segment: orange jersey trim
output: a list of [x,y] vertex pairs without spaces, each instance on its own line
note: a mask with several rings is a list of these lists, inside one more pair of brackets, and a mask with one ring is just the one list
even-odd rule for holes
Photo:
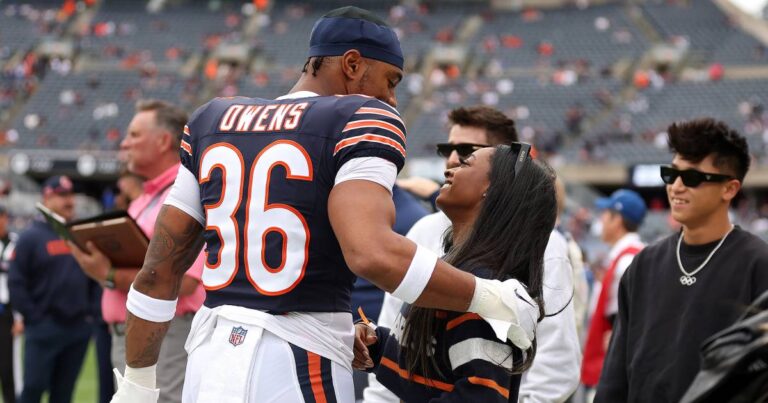
[[482,319],[478,314],[474,313],[466,313],[458,317],[449,321],[446,325],[446,330],[450,330],[458,326],[467,321],[472,320],[480,320]]
[[191,145],[187,142],[183,140],[182,140],[179,146],[191,156],[192,154],[192,150]]
[[404,122],[401,119],[398,115],[389,111],[383,109],[371,107],[362,107],[354,114],[372,114],[379,115],[391,118],[396,120],[405,126]]
[[342,149],[364,141],[367,142],[373,142],[388,145],[394,148],[405,158],[406,154],[405,148],[398,142],[387,137],[373,134],[366,134],[349,138],[348,138],[338,142],[334,150],[334,155],[338,153]]
[[492,389],[496,391],[500,394],[505,398],[509,399],[509,390],[501,386],[495,381],[490,379],[477,377],[468,377],[468,381],[473,384],[487,387]]
[[395,134],[399,137],[405,142],[406,140],[405,134],[398,128],[394,125],[384,121],[378,120],[368,119],[370,120],[361,120],[348,123],[342,131],[343,132],[356,129],[365,128],[378,128],[386,130],[391,132]]
[[415,375],[411,378],[406,370],[399,367],[397,363],[383,356],[380,364],[397,373],[400,377],[426,386],[435,388],[449,392],[454,389],[454,385],[447,383],[423,377],[424,376]]

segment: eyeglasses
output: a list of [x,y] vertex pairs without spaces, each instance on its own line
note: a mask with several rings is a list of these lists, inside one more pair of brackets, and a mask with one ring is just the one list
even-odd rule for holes
[[734,177],[727,175],[702,172],[694,169],[679,170],[670,166],[661,166],[660,171],[661,177],[664,183],[671,185],[676,181],[678,177],[682,178],[683,184],[687,187],[696,187],[705,182],[723,182],[729,180],[735,179]]
[[481,148],[490,147],[490,145],[486,145],[466,143],[453,144],[449,143],[441,143],[437,145],[437,154],[445,158],[449,158],[453,151],[456,151],[460,158],[466,158],[474,152]]

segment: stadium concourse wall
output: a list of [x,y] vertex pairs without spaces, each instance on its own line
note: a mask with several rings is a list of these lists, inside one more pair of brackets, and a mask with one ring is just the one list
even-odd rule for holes
[[[0,172],[10,172],[17,175],[24,175],[41,180],[53,175],[67,175],[79,181],[115,181],[123,168],[116,151],[78,151],[47,149],[10,149],[0,154]],[[658,164],[582,163],[567,162],[554,167],[558,174],[565,182],[592,186],[607,187],[611,188],[627,186],[640,187],[661,187],[660,178],[656,177]],[[440,181],[443,168],[443,160],[428,158],[417,158],[407,163],[403,174],[430,177]],[[763,166],[753,163],[744,183],[746,189],[768,190],[768,166]]]
[[[561,164],[553,163],[556,174],[567,183],[606,188],[632,187],[643,188],[660,188],[664,186],[658,173],[659,163],[637,164],[623,164],[614,162],[600,163],[584,163],[566,162]],[[415,158],[407,162],[403,174],[407,176],[411,175],[431,178],[440,181],[444,167],[443,160],[436,158]],[[745,180],[744,187],[751,190],[768,190],[768,166],[761,166],[754,162]]]

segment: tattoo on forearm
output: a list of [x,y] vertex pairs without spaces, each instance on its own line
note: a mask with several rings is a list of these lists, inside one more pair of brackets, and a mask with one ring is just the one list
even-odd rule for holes
[[[133,368],[144,368],[156,364],[158,359],[163,339],[169,327],[170,322],[162,323],[155,323],[144,321],[132,315],[129,310],[127,314],[126,328],[127,334],[141,338],[140,343],[127,343],[126,358],[126,364]],[[139,351],[131,351],[130,346],[144,348]],[[145,332],[138,331],[137,333],[138,328]]]
[[150,243],[143,267],[136,278],[135,283],[137,289],[144,290],[155,289],[159,277],[167,280],[168,276],[160,276],[159,271],[168,269],[172,283],[174,295],[178,292],[184,274],[194,261],[204,242],[200,225],[195,221],[183,223],[162,219],[169,206],[163,206],[156,224],[155,233]]

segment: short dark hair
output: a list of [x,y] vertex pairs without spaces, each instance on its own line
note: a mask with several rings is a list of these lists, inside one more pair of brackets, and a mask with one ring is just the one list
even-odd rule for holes
[[154,111],[157,125],[166,129],[172,134],[176,144],[175,150],[179,147],[184,128],[188,120],[188,115],[183,109],[165,101],[154,99],[147,99],[145,100],[139,100],[136,104],[135,109],[137,113],[140,112]]
[[514,121],[499,110],[487,106],[479,105],[470,107],[461,107],[450,111],[448,118],[452,125],[466,126],[471,127],[481,128],[486,130],[490,145],[494,145],[508,144],[518,141],[518,136]]
[[307,59],[301,71],[303,73],[308,73],[310,65],[313,71],[311,72],[314,77],[317,77],[317,73],[325,62],[325,56],[321,56],[317,57],[311,57]]
[[748,146],[745,138],[722,122],[711,118],[700,118],[692,120],[673,123],[668,129],[668,144],[671,152],[678,154],[685,160],[697,163],[709,156],[714,154],[713,165],[731,174],[742,183],[750,165],[750,158]]
[[615,210],[609,210],[611,214],[619,216],[621,219],[622,225],[626,231],[631,232],[637,232],[640,226],[640,223],[637,223],[629,220],[623,215],[619,212]]

